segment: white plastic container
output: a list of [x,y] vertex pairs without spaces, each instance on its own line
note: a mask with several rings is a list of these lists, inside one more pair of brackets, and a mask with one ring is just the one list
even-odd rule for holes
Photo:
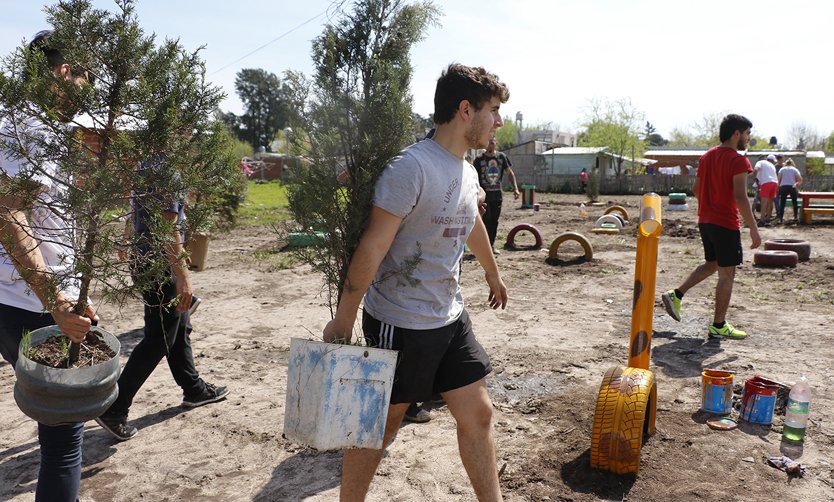
[[783,438],[788,441],[795,442],[800,442],[804,441],[811,398],[811,389],[807,379],[803,376],[792,387],[789,395],[783,429]]
[[296,338],[291,338],[284,421],[284,436],[290,441],[322,450],[334,450],[348,448],[382,449],[384,432],[398,352],[389,350],[350,345],[340,345]]

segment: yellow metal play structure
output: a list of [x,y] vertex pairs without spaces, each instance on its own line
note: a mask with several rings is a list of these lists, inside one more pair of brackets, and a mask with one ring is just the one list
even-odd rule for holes
[[595,411],[590,458],[591,467],[620,474],[635,473],[639,471],[641,449],[644,436],[652,436],[655,431],[657,389],[654,374],[649,370],[650,346],[652,330],[658,243],[662,229],[661,214],[661,198],[656,194],[650,193],[643,196],[641,203],[637,247],[628,366],[611,368],[605,374],[599,390]]

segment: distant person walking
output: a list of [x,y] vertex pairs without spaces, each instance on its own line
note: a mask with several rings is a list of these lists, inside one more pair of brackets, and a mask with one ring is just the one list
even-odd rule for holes
[[[774,165],[777,175],[784,166],[784,157],[780,154],[775,155],[775,159]],[[780,210],[780,199],[778,193],[778,187],[777,189],[777,194],[774,200],[774,205],[776,210],[777,218]]]
[[776,168],[772,162],[776,162],[776,157],[771,154],[757,162],[754,168],[754,174],[758,184],[761,204],[759,225],[766,226],[770,223],[771,215],[773,208],[773,202],[777,194],[778,188]]
[[803,179],[799,170],[795,167],[792,159],[788,159],[783,168],[778,172],[779,195],[779,203],[777,206],[777,215],[779,223],[783,223],[783,219],[786,201],[788,196],[791,197],[793,212],[793,224],[798,223],[798,193],[796,187],[802,184]]
[[705,263],[698,266],[678,288],[663,293],[662,300],[668,314],[677,321],[681,320],[681,301],[688,290],[718,272],[713,323],[708,330],[708,338],[744,338],[748,335],[725,321],[732,293],[736,266],[743,262],[740,229],[739,212],[750,230],[751,248],[757,248],[761,241],[758,229],[747,195],[747,176],[752,170],[749,160],[737,151],[746,149],[750,136],[752,122],[743,116],[732,114],[726,116],[721,123],[719,133],[721,145],[712,148],[700,158],[698,173],[693,189],[698,201],[698,220],[705,256]]
[[485,152],[477,157],[473,164],[479,175],[480,185],[486,193],[486,211],[483,217],[494,255],[500,254],[494,244],[496,239],[498,223],[502,208],[502,189],[503,175],[507,173],[513,185],[514,191],[514,198],[518,199],[520,194],[510,160],[504,153],[496,151],[496,142],[493,136],[489,141]]
[[582,169],[579,176],[580,178],[581,188],[581,192],[586,194],[587,190],[588,180],[588,174],[586,168],[582,168]]

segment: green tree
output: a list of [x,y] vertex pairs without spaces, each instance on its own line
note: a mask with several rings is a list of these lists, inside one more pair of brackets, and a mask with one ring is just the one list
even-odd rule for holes
[[249,142],[256,151],[262,145],[268,150],[278,131],[287,125],[292,107],[288,101],[287,90],[276,75],[261,69],[244,69],[238,72],[235,82],[235,89],[245,108],[245,113],[238,118],[239,124],[237,131],[241,138]]
[[[358,0],[350,11],[328,26],[312,45],[316,69],[306,128],[312,141],[311,164],[307,169],[299,169],[289,192],[290,208],[300,227],[325,229],[328,236],[321,247],[307,249],[301,258],[323,272],[332,310],[337,305],[349,264],[367,222],[370,212],[375,181],[390,159],[413,140],[413,120],[409,90],[412,68],[409,55],[411,47],[424,37],[425,29],[437,19],[438,10],[431,2],[407,5],[401,0]],[[336,178],[339,171],[344,173],[342,186]]]
[[626,157],[638,157],[642,155],[645,149],[645,143],[639,137],[644,114],[636,109],[626,97],[615,101],[604,99],[591,101],[586,113],[583,124],[584,130],[579,139],[579,146],[598,147],[607,147],[610,152],[615,155],[615,174],[618,179],[623,174],[623,164]]
[[694,138],[692,134],[686,130],[676,127],[671,131],[667,145],[675,147],[679,147],[696,146]]
[[700,120],[693,123],[692,125],[694,144],[691,146],[714,146],[720,144],[720,125],[723,119],[728,113],[724,111],[705,114]]
[[834,151],[834,132],[831,132],[825,140],[825,143],[824,150],[830,152],[830,151]]
[[802,121],[798,121],[791,124],[787,133],[787,142],[790,147],[800,150],[817,150],[824,149],[826,144],[826,138],[820,135],[817,130],[806,123]]
[[[230,138],[213,114],[224,94],[205,80],[200,51],[186,51],[175,39],[158,42],[141,29],[132,0],[119,0],[115,12],[93,8],[89,0],[65,0],[45,9],[48,21],[54,30],[48,44],[62,53],[75,72],[86,68],[96,81],[80,89],[51,73],[42,53],[20,48],[3,59],[0,75],[0,117],[14,124],[30,124],[43,133],[14,137],[0,137],[0,147],[4,154],[26,160],[23,173],[0,184],[0,198],[11,195],[33,201],[41,188],[29,180],[48,175],[61,189],[52,194],[51,207],[74,216],[72,243],[77,258],[61,273],[50,277],[52,291],[68,281],[80,279],[81,296],[73,311],[82,315],[93,284],[105,300],[122,300],[131,292],[126,265],[116,259],[114,249],[122,240],[123,220],[128,210],[127,197],[132,187],[139,195],[153,190],[159,197],[148,197],[148,209],[161,215],[161,201],[187,191],[200,194],[201,202],[193,207],[188,220],[195,225],[204,224],[218,207],[214,204],[230,191],[241,173],[230,155]],[[152,185],[143,185],[136,175],[137,159],[160,165]],[[78,110],[77,118],[66,117],[55,106],[57,89],[65,96],[61,104]],[[172,224],[159,217],[159,229],[173,233]],[[58,173],[52,173],[50,165],[57,165]]]
[[417,113],[412,113],[412,117],[414,140],[417,141],[422,140],[434,126],[432,114],[428,117],[423,117]]
[[511,117],[505,116],[503,119],[503,126],[497,130],[496,134],[497,150],[505,150],[513,146],[517,143],[518,135],[518,127]]

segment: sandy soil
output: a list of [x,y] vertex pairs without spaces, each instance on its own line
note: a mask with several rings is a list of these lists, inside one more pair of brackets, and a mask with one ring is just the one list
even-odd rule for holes
[[[752,251],[738,270],[729,319],[752,335],[744,341],[706,341],[706,329],[712,315],[714,278],[692,290],[685,299],[682,323],[670,319],[656,301],[651,365],[658,382],[657,433],[643,444],[639,476],[617,476],[589,468],[590,437],[598,388],[607,369],[626,363],[636,241],[631,230],[619,235],[589,234],[593,220],[579,217],[580,195],[538,195],[541,211],[521,210],[517,202],[506,201],[499,238],[522,221],[538,226],[547,245],[562,231],[583,231],[595,246],[593,262],[556,265],[545,264],[546,251],[504,251],[498,259],[511,295],[507,311],[488,310],[482,273],[475,261],[464,264],[463,287],[477,335],[490,354],[496,371],[488,380],[495,406],[494,425],[502,486],[507,500],[725,500],[833,500],[834,407],[831,332],[834,319],[834,227],[823,217],[813,226],[763,228],[764,238],[801,238],[812,242],[812,259],[791,270],[752,267]],[[290,336],[317,338],[329,315],[317,275],[304,266],[278,271],[253,258],[257,250],[276,250],[283,244],[268,232],[249,228],[213,238],[207,270],[194,275],[195,290],[205,300],[193,319],[193,341],[198,368],[206,380],[232,388],[227,401],[188,411],[180,407],[181,395],[163,362],[139,393],[129,417],[140,433],[128,442],[118,443],[91,421],[85,437],[81,501],[190,500],[236,501],[335,500],[338,492],[341,455],[337,452],[320,453],[288,442],[281,437]],[[373,501],[451,501],[475,499],[458,456],[453,421],[443,406],[432,409],[430,424],[405,425],[381,465],[367,499]],[[737,384],[757,373],[787,383],[807,374],[814,388],[810,427],[803,449],[781,443],[781,416],[770,427],[745,425],[731,432],[712,431],[700,411],[700,374],[703,367],[735,370]],[[13,370],[0,363],[0,424],[0,500],[29,501],[33,497],[38,461],[36,425],[18,410],[12,398]],[[703,258],[693,209],[686,213],[666,212],[658,259],[656,296],[679,283]],[[100,312],[106,326],[120,337],[124,359],[141,337],[141,308],[132,303],[120,311],[104,306]],[[765,457],[782,452],[798,457],[808,470],[805,478],[789,482],[786,474],[764,464]],[[602,197],[636,212],[638,197]],[[567,242],[559,253],[579,255],[579,247]],[[602,214],[604,207],[589,207],[590,219]]]

